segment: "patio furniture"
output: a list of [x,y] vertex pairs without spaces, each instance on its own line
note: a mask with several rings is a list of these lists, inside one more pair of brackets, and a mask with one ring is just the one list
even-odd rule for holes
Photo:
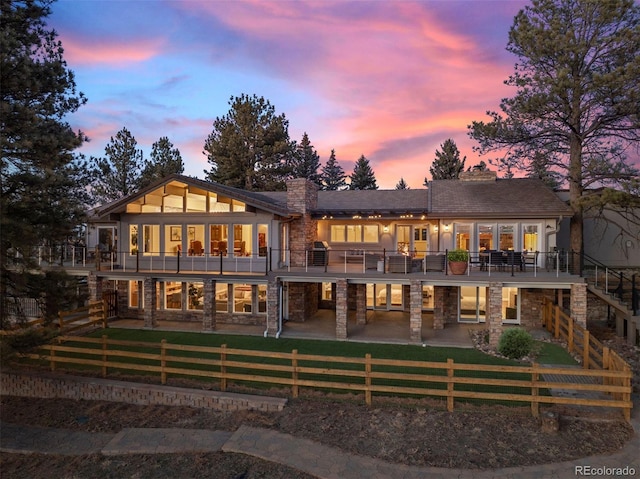
[[506,260],[506,254],[501,251],[488,251],[488,261],[486,265],[486,269],[494,268],[498,270],[503,271],[505,266]]
[[411,258],[410,256],[399,254],[395,255],[388,255],[388,271],[391,273],[403,273],[418,272],[422,271],[422,259],[416,258]]
[[425,255],[425,267],[426,271],[444,271],[445,267],[445,254],[435,254],[433,255]]
[[524,262],[522,252],[510,251],[506,251],[504,258],[504,265],[508,267],[511,266],[520,270],[520,271],[524,271]]
[[538,260],[539,252],[537,251],[533,252],[523,253],[523,270],[526,271],[528,265],[534,268],[535,268],[538,263]]

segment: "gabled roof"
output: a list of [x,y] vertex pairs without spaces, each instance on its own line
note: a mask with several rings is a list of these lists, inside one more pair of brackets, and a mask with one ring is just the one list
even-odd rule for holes
[[286,195],[284,207],[280,202],[275,201],[261,193],[249,191],[199,179],[177,174],[174,174],[157,181],[133,194],[120,199],[113,202],[93,209],[90,213],[94,220],[107,218],[112,215],[126,212],[126,204],[140,198],[164,185],[180,184],[185,186],[219,194],[241,201],[255,208],[275,214],[285,216],[289,215],[286,205]]
[[557,195],[540,180],[528,178],[518,178],[514,179],[498,179],[494,181],[479,181],[435,180],[430,183],[431,193],[431,216],[438,217],[481,218],[536,217],[572,216],[572,212],[568,205],[559,199]]

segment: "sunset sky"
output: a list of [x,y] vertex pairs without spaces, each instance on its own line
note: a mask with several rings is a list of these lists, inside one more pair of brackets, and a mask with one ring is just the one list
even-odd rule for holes
[[57,0],[47,23],[58,32],[69,68],[75,72],[78,89],[88,97],[88,103],[68,119],[72,126],[85,132],[91,140],[80,151],[88,156],[102,156],[109,139],[125,126],[133,134],[148,160],[153,142],[166,135],[182,153],[186,174],[201,177],[211,168],[202,152],[206,137],[212,132],[214,118],[227,114],[230,97],[243,94],[263,96],[289,120],[290,138],[299,141],[305,131],[325,164],[332,148],[345,173],[350,174],[359,155],[368,157],[380,189],[393,189],[402,176],[411,188],[421,187],[436,152],[447,138],[453,138],[470,167],[483,159],[471,150],[474,143],[467,137],[467,125],[474,120],[486,120],[485,111],[498,109],[500,99],[515,93],[503,84],[517,60],[505,50],[514,15],[528,3],[520,0],[330,1],[263,1]]

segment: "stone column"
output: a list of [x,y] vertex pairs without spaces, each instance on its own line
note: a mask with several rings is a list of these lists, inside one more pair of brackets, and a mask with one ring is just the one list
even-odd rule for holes
[[150,329],[157,327],[156,309],[157,299],[156,284],[157,282],[155,278],[148,277],[144,279],[144,327]]
[[576,283],[571,285],[570,310],[570,316],[581,326],[585,328],[587,327],[587,283]]
[[88,280],[89,298],[91,301],[95,301],[102,300],[103,284],[103,278],[97,276],[95,272],[89,272]]
[[347,329],[348,307],[347,296],[348,298],[348,283],[346,279],[338,279],[336,282],[336,339],[343,340],[347,339]]
[[493,282],[489,284],[488,292],[486,313],[487,314],[486,321],[487,327],[489,331],[489,344],[491,348],[496,349],[501,335],[503,331],[502,322],[502,283]]
[[268,280],[267,287],[267,301],[266,330],[268,336],[275,337],[278,331],[279,325],[279,319],[281,312],[282,305],[280,302],[279,292],[282,283],[277,278],[272,278]]
[[359,325],[365,325],[367,321],[366,320],[366,284],[356,284],[356,323]]
[[204,279],[204,289],[203,318],[202,331],[210,331],[215,330],[216,322],[216,310],[215,293],[216,281],[213,279]]
[[[410,280],[410,341],[421,342],[422,340],[422,284],[420,280]],[[435,327],[435,320],[434,325]]]
[[291,250],[290,262],[292,266],[304,266],[307,261],[307,253],[313,246],[313,242],[317,236],[317,221],[311,217],[311,213],[317,206],[318,186],[312,182],[304,178],[296,178],[286,181],[287,193],[287,208],[293,212],[300,213],[300,217],[290,223],[289,234],[290,234],[289,243]]
[[445,300],[445,287],[438,286],[434,286],[434,313],[433,330],[439,330],[444,328],[445,320],[444,308]]

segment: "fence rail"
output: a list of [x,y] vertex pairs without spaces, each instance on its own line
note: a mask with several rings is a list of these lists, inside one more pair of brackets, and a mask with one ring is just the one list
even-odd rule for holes
[[[451,358],[446,362],[413,361],[373,358],[369,353],[364,357],[344,357],[301,354],[296,350],[290,352],[269,352],[216,347],[193,346],[167,343],[153,343],[82,337],[65,336],[58,338],[58,343],[43,346],[39,352],[25,355],[30,358],[48,362],[52,370],[63,364],[71,364],[100,369],[105,378],[111,369],[158,374],[162,384],[166,384],[168,376],[197,377],[218,380],[222,391],[227,389],[229,381],[269,384],[291,388],[292,397],[298,397],[301,388],[330,389],[363,393],[367,404],[371,405],[373,395],[405,395],[438,397],[446,401],[447,410],[454,411],[455,400],[483,400],[529,404],[533,415],[538,417],[540,404],[558,404],[612,408],[621,409],[626,420],[630,420],[631,398],[631,371],[619,357],[608,358],[610,369],[547,368],[536,364],[529,366],[504,366],[455,363]],[[604,394],[600,399],[550,396],[547,390],[553,388]],[[574,381],[556,382],[543,379],[548,373],[577,379]]]

